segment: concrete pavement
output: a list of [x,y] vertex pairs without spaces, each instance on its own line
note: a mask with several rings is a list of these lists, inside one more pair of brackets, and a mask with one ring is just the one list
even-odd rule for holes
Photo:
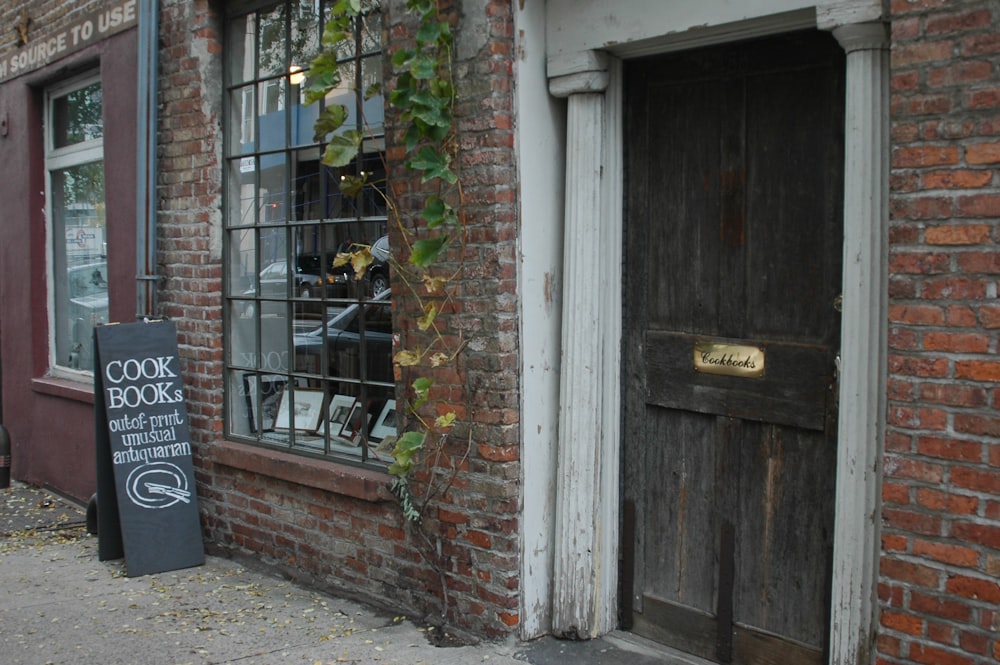
[[430,632],[411,618],[303,587],[285,579],[210,555],[203,566],[142,577],[127,578],[122,561],[98,562],[97,538],[86,534],[84,509],[58,495],[15,482],[0,492],[0,659],[7,665],[204,665],[211,664],[268,665],[277,663],[451,665],[485,663],[492,665],[544,665],[573,662],[578,665],[697,663],[685,658],[678,659],[633,641],[615,637],[587,642],[568,642],[547,638],[529,643],[508,642],[439,647]]

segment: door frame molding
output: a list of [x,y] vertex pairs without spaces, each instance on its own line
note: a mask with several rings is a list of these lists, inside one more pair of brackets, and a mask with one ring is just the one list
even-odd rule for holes
[[[568,98],[564,275],[572,275],[584,265],[598,281],[567,279],[563,282],[562,366],[556,484],[552,632],[590,638],[617,628],[621,387],[618,373],[622,327],[620,254],[600,249],[621,246],[623,218],[622,103],[622,58],[634,55],[627,45],[616,50],[558,54],[548,57],[549,90],[554,96]],[[837,469],[830,663],[871,663],[876,622],[876,590],[879,550],[879,500],[886,400],[888,169],[888,34],[879,2],[840,2],[812,12],[790,12],[766,24],[771,34],[809,27],[831,31],[846,51],[843,307],[842,317]],[[737,23],[703,33],[703,40],[692,40],[689,33],[672,45],[669,39],[656,44],[657,53],[710,45],[761,34],[760,21],[747,21],[745,35]],[[578,138],[599,136],[602,146],[581,146]],[[579,312],[600,314],[581,327]],[[580,391],[584,383],[603,386],[604,390]],[[587,194],[588,206],[578,206],[581,192]]]

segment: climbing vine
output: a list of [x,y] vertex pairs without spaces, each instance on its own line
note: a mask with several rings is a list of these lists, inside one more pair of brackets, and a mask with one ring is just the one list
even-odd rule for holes
[[[458,144],[453,114],[456,94],[452,76],[452,25],[441,14],[437,0],[408,0],[405,7],[417,19],[412,43],[392,54],[393,84],[388,103],[397,110],[403,129],[404,166],[420,180],[424,194],[418,210],[404,223],[401,208],[388,187],[376,188],[384,194],[391,223],[396,224],[403,247],[394,250],[393,265],[397,280],[419,304],[422,314],[416,321],[418,329],[428,334],[429,343],[423,347],[402,348],[394,354],[394,363],[401,368],[436,368],[455,362],[464,344],[460,335],[457,342],[443,334],[436,317],[454,298],[463,264],[445,269],[441,260],[450,246],[464,246],[465,219],[462,210],[462,186],[456,170]],[[448,488],[458,469],[453,463],[450,476],[436,478],[436,459],[420,501],[411,490],[410,478],[422,455],[440,456],[457,417],[454,409],[445,404],[432,404],[434,381],[428,376],[420,376],[411,382],[405,401],[409,427],[396,441],[389,472],[393,477],[392,490],[400,502],[405,518],[418,524],[429,502]],[[304,98],[307,104],[323,102],[333,90],[345,88],[342,71],[345,65],[360,67],[360,53],[353,62],[340,59],[341,45],[353,43],[358,25],[379,8],[378,0],[340,0],[334,4],[322,38],[322,50],[312,62]],[[351,110],[341,104],[324,105],[314,126],[317,141],[326,141],[323,163],[332,167],[346,166],[358,157],[366,133],[345,126]],[[336,257],[334,265],[352,264],[356,278],[361,279],[373,259],[369,246],[356,245]],[[353,197],[372,184],[364,174],[342,178],[340,186],[344,193]],[[382,93],[379,87],[354,91],[359,101]]]

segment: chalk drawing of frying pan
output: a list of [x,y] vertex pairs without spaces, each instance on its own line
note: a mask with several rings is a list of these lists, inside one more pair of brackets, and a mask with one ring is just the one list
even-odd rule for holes
[[181,502],[186,504],[191,502],[191,493],[188,488],[187,475],[177,466],[168,462],[151,462],[137,467],[131,471],[126,482],[127,495],[132,502],[138,506],[151,509],[161,509],[170,507]]

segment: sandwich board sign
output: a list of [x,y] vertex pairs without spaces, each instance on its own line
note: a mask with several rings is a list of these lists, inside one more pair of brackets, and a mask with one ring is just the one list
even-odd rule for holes
[[126,575],[133,577],[201,565],[205,557],[198,510],[190,435],[177,349],[176,326],[170,321],[104,325],[95,329],[95,410],[97,454],[99,560],[125,557]]

